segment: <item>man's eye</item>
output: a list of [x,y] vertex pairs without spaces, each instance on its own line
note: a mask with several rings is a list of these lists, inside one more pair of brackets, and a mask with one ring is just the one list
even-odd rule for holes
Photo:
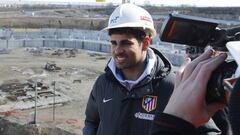
[[111,41],[112,46],[113,45],[117,45],[118,44],[114,41]]
[[128,41],[124,41],[120,44],[125,45],[129,45],[134,44],[132,42]]

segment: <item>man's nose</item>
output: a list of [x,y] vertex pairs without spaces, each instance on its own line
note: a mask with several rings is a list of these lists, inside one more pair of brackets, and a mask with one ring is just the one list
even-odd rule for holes
[[114,50],[115,54],[118,54],[123,52],[124,50],[122,46],[123,45],[117,44],[119,45],[116,45]]

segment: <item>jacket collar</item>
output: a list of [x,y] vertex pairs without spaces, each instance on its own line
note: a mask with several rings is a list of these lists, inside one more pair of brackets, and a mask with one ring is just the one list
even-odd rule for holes
[[112,73],[117,80],[125,87],[130,91],[132,88],[145,78],[151,74],[152,70],[154,67],[155,62],[156,60],[156,56],[153,50],[149,48],[147,51],[148,51],[147,55],[148,55],[146,58],[146,66],[143,72],[140,77],[136,80],[132,81],[133,80],[125,80],[122,75],[121,72],[119,72],[116,66],[114,59],[112,58],[108,64],[108,66],[112,72]]

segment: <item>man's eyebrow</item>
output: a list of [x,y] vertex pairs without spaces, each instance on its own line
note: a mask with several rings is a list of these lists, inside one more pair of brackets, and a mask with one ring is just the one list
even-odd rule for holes
[[[125,44],[134,43],[130,40],[127,39],[125,40],[118,41],[121,43],[119,44]],[[109,41],[113,44],[117,44],[117,41],[115,40],[111,40]]]
[[130,40],[121,40],[121,42],[120,40],[121,44],[128,43],[134,43]]

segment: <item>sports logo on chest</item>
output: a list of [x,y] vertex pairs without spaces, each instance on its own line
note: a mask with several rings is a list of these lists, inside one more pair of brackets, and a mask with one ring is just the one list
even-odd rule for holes
[[148,112],[150,112],[156,109],[157,101],[157,96],[147,95],[143,97],[142,104],[143,109],[147,111]]

